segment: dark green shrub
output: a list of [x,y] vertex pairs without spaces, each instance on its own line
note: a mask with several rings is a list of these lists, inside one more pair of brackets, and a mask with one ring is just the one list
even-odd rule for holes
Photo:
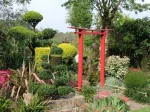
[[125,77],[125,86],[128,88],[141,88],[146,87],[148,82],[147,77],[148,76],[144,75],[146,74],[140,71],[130,71]]
[[52,97],[56,95],[57,95],[57,88],[55,86],[47,84],[43,84],[42,87],[41,85],[37,92],[37,94],[41,97],[46,97],[44,98]]
[[56,47],[58,46],[53,46],[50,51],[50,54],[57,54],[61,55],[63,52],[62,48]]
[[50,69],[51,67],[50,63],[44,62],[42,62],[41,66],[45,69]]
[[38,77],[43,80],[47,80],[52,78],[51,71],[50,69],[45,69],[47,70],[44,70],[40,72],[39,71]]
[[34,83],[30,83],[29,86],[29,92],[35,94],[37,92],[38,88],[40,88],[41,85],[43,85],[37,82],[32,82]]
[[124,91],[125,95],[138,102],[146,103],[150,103],[150,86],[149,88],[148,83],[149,77],[144,73],[140,71],[131,71],[126,75],[125,80],[125,85],[127,89]]
[[63,86],[67,86],[69,81],[71,80],[64,76],[61,77],[57,77],[55,80],[55,85],[56,87]]
[[56,65],[53,67],[54,71],[63,71],[67,70],[67,66],[62,64],[58,65]]
[[96,89],[88,85],[84,85],[82,88],[81,93],[85,98],[85,100],[89,102],[93,101],[93,98],[96,92]]
[[41,60],[45,62],[47,62],[48,58],[48,55],[42,55]]
[[68,94],[72,92],[75,92],[72,87],[66,86],[60,86],[56,89],[58,89],[58,92],[59,96],[63,96]]

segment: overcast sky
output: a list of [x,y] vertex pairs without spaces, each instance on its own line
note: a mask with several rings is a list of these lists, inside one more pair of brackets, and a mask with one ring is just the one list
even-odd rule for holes
[[[68,0],[31,0],[31,2],[29,6],[28,7],[29,12],[31,10],[36,11],[42,14],[43,15],[43,19],[37,26],[38,29],[51,28],[55,30],[57,30],[61,32],[69,32],[74,30],[67,28],[69,26],[66,22],[67,15],[67,11],[64,7],[60,6]],[[149,16],[150,18],[150,11],[149,11],[136,15],[133,13],[128,13],[130,17],[138,18],[142,18],[146,16]],[[150,0],[144,0],[146,1],[150,3]]]

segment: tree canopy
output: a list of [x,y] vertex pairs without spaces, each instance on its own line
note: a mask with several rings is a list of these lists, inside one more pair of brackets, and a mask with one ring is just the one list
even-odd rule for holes
[[115,16],[117,11],[122,12],[122,10],[135,11],[135,13],[141,12],[146,10],[150,10],[150,4],[147,4],[143,2],[145,1],[143,0],[140,1],[144,3],[140,3],[139,4],[138,0],[85,0],[87,1],[83,0],[69,0],[62,5],[63,6],[64,6],[68,9],[69,9],[74,6],[73,5],[77,3],[82,3],[80,4],[85,3],[83,4],[88,3],[89,3],[91,7],[92,10],[95,10],[101,19],[102,21],[102,28],[109,28],[111,24],[112,20]]

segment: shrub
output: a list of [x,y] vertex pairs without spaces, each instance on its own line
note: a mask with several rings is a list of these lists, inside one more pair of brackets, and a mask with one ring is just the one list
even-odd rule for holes
[[61,44],[60,44],[57,46],[63,49],[62,59],[63,58],[69,59],[75,57],[76,53],[77,53],[77,49],[72,45],[67,43],[63,43]]
[[60,86],[56,89],[58,89],[58,92],[59,96],[63,96],[68,94],[72,92],[75,92],[72,87],[66,86]]
[[126,103],[126,102],[115,96],[113,97],[107,97],[100,99],[95,99],[92,105],[91,104],[87,110],[89,111],[87,112],[107,112],[105,111],[110,112],[129,112],[129,107]]
[[106,76],[116,77],[116,78],[120,79],[124,79],[124,78],[128,71],[128,67],[130,59],[129,58],[124,56],[123,58],[120,58],[120,56],[109,56],[106,62],[106,67],[105,68],[106,72]]
[[41,67],[45,69],[50,69],[51,67],[50,63],[44,62],[42,62]]
[[150,103],[150,87],[148,85],[148,81],[150,78],[150,77],[149,77],[144,73],[140,71],[130,71],[125,77],[125,85],[127,89],[126,89],[124,93],[125,93],[125,95],[139,102],[146,103]]
[[125,86],[128,88],[143,88],[147,86],[148,80],[146,75],[145,74],[145,73],[138,71],[130,71],[125,77]]
[[50,48],[48,47],[38,47],[36,48],[35,49],[35,60],[37,71],[42,71],[42,69],[41,65],[42,61],[41,59],[43,55],[47,55],[47,57],[50,51]]
[[37,91],[39,87],[40,89],[40,87],[42,84],[35,82],[31,83],[29,85],[29,92],[35,94]]
[[52,78],[51,71],[50,69],[46,69],[44,70],[39,72],[38,77],[43,80],[47,80]]
[[49,98],[47,97],[52,97],[57,95],[57,88],[55,86],[47,84],[43,84],[42,87],[41,85],[37,92],[37,93],[40,97]]
[[82,88],[81,93],[85,98],[85,100],[89,102],[93,101],[93,98],[96,92],[96,89],[88,85],[84,85]]
[[66,78],[68,77],[63,76],[61,77],[57,77],[55,80],[55,85],[56,87],[63,86],[67,86],[70,79]]
[[56,47],[58,46],[53,46],[51,49],[50,54],[60,54],[60,56],[63,52],[62,48]]

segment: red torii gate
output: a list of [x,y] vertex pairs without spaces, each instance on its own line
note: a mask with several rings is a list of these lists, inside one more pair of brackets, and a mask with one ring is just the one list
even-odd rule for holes
[[95,30],[83,28],[71,27],[67,27],[69,28],[77,30],[74,33],[79,35],[78,40],[78,51],[79,57],[78,61],[79,59],[78,64],[78,91],[81,91],[82,86],[82,82],[83,66],[83,42],[84,34],[89,34],[100,35],[101,39],[100,40],[101,49],[100,50],[100,56],[99,54],[100,58],[100,86],[102,87],[104,86],[105,68],[105,38],[107,34],[108,30],[108,29]]

